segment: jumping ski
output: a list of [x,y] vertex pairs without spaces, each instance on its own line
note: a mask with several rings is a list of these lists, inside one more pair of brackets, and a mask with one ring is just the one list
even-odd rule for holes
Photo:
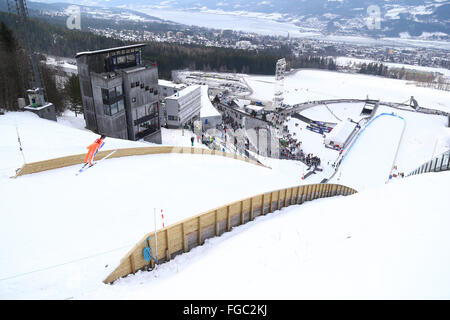
[[95,162],[91,165],[85,164],[83,166],[76,174],[76,176],[77,176],[83,172],[84,172],[88,169],[102,161],[106,159],[116,152],[117,152],[117,149],[116,149],[103,158]]
[[83,172],[88,165],[88,163],[86,163],[81,167],[83,168],[80,168],[78,172],[75,174],[78,175]]

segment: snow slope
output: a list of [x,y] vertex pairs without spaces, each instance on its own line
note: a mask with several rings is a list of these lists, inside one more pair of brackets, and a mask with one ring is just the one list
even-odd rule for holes
[[[289,173],[285,174],[232,159],[215,156],[170,154],[109,159],[75,177],[78,166],[74,166],[11,179],[0,180],[0,193],[2,197],[0,208],[2,223],[0,227],[0,242],[4,244],[0,253],[0,260],[9,262],[0,266],[0,279],[41,269],[115,250],[106,264],[93,257],[90,274],[95,276],[96,281],[102,281],[113,269],[111,264],[118,263],[121,257],[144,235],[154,229],[153,208],[164,210],[164,223],[168,225],[235,200],[264,192],[298,184],[300,179]],[[70,265],[50,271],[70,279],[70,268],[78,265]],[[0,282],[0,296],[4,298],[14,293],[3,287],[4,283]],[[32,281],[37,285],[43,285],[48,280],[45,276],[40,283],[39,279]],[[17,279],[24,286],[28,281],[26,277]],[[158,210],[157,227],[162,227]],[[32,298],[34,293],[30,292],[23,298]],[[34,275],[39,278],[43,275],[38,272]],[[57,299],[65,297],[56,294]],[[111,268],[103,268],[108,263]]]
[[[0,153],[2,157],[0,163],[0,178],[6,178],[14,175],[16,169],[22,167],[24,160],[28,163],[87,152],[86,147],[92,143],[99,136],[91,131],[84,128],[85,123],[82,115],[74,116],[73,112],[67,111],[56,122],[42,119],[30,112],[9,112],[0,117]],[[162,145],[175,146],[191,146],[190,139],[193,133],[187,130],[168,130],[162,127]],[[156,146],[154,143],[143,141],[133,141],[111,138],[107,137],[103,150],[113,150],[117,148],[130,148]],[[204,149],[204,145],[195,141],[194,147]],[[19,148],[18,135],[19,135],[23,150],[23,157]]]
[[[399,110],[390,108],[386,106],[380,106],[377,111],[376,115],[393,112],[397,115],[405,119],[406,125],[396,160],[396,164],[401,172],[408,173],[415,169],[419,166],[428,161],[435,155],[442,153],[450,149],[450,129],[448,126],[448,118],[441,116],[437,116]],[[379,149],[378,145],[376,148]]]
[[415,176],[359,193],[353,196],[319,200],[283,209],[236,228],[221,237],[207,240],[205,244],[162,265],[154,272],[142,272],[119,280],[112,286],[97,284],[75,299],[94,299],[99,297],[107,299],[339,299],[450,299],[450,202],[447,195],[450,184],[450,171]]
[[[90,145],[99,136],[91,131],[81,129],[75,129],[69,126],[71,122],[64,117],[62,123],[41,119],[36,115],[30,112],[9,112],[0,117],[0,137],[1,135],[0,152],[2,156],[0,167],[0,177],[7,177],[14,174],[14,170],[21,167],[24,161],[19,148],[17,131],[19,134],[26,162],[32,162],[87,152],[86,147]],[[111,138],[107,138],[105,145],[105,150],[112,150],[116,148],[145,147],[149,147],[148,143],[135,142],[131,141]]]
[[[0,225],[0,261],[8,261],[0,264],[0,298],[50,298],[63,299],[72,294],[80,294],[86,285],[103,280],[114,268],[124,254],[145,234],[154,229],[154,208],[164,210],[165,224],[170,224],[236,200],[257,194],[300,184],[301,173],[293,174],[300,167],[292,162],[279,160],[273,170],[225,157],[182,154],[160,154],[109,159],[75,177],[79,165],[8,179],[9,175],[0,176],[0,217],[2,221]],[[40,119],[30,113],[9,113],[1,118],[1,135],[9,138],[0,142],[1,167],[20,166],[21,162],[14,123],[18,123],[27,160],[59,156],[82,152],[83,147],[97,137],[93,133],[75,129],[50,121]],[[149,144],[107,138],[107,144],[111,147],[124,147]],[[175,136],[169,137],[166,141],[179,141],[178,132],[172,132]],[[161,228],[161,218],[157,215],[157,227]],[[189,139],[191,133],[185,130],[185,139]],[[76,281],[81,281],[80,286],[74,285]]]

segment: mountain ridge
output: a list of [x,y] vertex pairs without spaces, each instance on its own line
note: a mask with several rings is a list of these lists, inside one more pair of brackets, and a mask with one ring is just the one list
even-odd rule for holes
[[[446,40],[450,39],[450,1],[442,0],[399,0],[394,2],[389,0],[317,0],[313,1],[301,0],[224,0],[220,1],[206,0],[159,0],[155,1],[141,0],[87,0],[78,2],[81,5],[87,3],[110,8],[126,8],[138,11],[142,7],[155,9],[203,11],[212,12],[237,13],[242,15],[260,13],[273,20],[280,22],[292,22],[300,28],[311,28],[324,34],[353,35],[379,37],[401,37],[405,35],[424,38]],[[380,29],[372,29],[366,24],[371,15],[368,7],[376,5],[379,9],[380,17]],[[76,2],[72,0],[59,0],[59,2]],[[49,0],[42,0],[47,3],[55,1]]]

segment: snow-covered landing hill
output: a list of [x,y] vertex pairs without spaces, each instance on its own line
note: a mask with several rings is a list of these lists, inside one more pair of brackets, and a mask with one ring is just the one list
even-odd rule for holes
[[[162,265],[154,272],[141,272],[118,281],[113,286],[84,281],[90,267],[86,264],[84,273],[78,273],[79,281],[72,289],[60,292],[76,299],[298,299],[450,299],[450,201],[447,196],[450,185],[450,171],[411,177],[351,196],[319,200],[283,209],[236,228],[221,237],[207,240],[205,244]],[[32,287],[37,297],[42,297],[43,293]]]
[[[126,253],[145,234],[154,228],[153,209],[163,209],[166,225],[209,209],[255,194],[300,184],[301,166],[291,161],[273,161],[272,170],[224,157],[178,154],[110,158],[75,178],[78,165],[12,179],[0,176],[0,299],[48,299],[209,298],[390,298],[394,297],[449,298],[450,263],[448,245],[450,202],[447,198],[450,180],[449,172],[412,177],[366,190],[354,196],[320,200],[297,207],[288,208],[260,218],[221,237],[208,240],[205,245],[160,266],[156,273],[144,273],[122,279],[112,286],[101,283]],[[97,136],[87,131],[74,129],[24,113],[11,113],[0,117],[0,137],[8,137],[0,142],[0,167],[19,167],[22,160],[17,144],[15,122],[20,132],[27,160],[79,153]],[[108,139],[111,148],[137,146],[136,142]],[[161,228],[161,219],[157,215],[157,227]]]
[[[226,157],[183,154],[166,154],[108,159],[78,176],[74,176],[81,165],[73,166],[10,179],[10,174],[23,163],[17,140],[16,123],[21,138],[26,162],[35,161],[85,152],[85,148],[98,136],[85,130],[75,129],[25,113],[8,113],[0,118],[0,167],[4,169],[0,181],[0,240],[1,244],[0,263],[0,298],[63,298],[71,291],[73,279],[82,279],[81,289],[88,283],[101,282],[125,253],[145,234],[154,229],[154,208],[164,210],[164,223],[168,225],[211,209],[252,195],[301,184],[301,166],[290,161],[274,161],[274,168],[270,169]],[[107,138],[104,149],[141,146],[150,146],[144,143]],[[185,135],[178,136],[176,131],[163,132],[165,142],[189,141],[190,133],[185,129]],[[157,217],[157,229],[162,227],[160,213]],[[60,283],[55,286],[48,284],[54,281]],[[39,288],[48,288],[43,294]]]

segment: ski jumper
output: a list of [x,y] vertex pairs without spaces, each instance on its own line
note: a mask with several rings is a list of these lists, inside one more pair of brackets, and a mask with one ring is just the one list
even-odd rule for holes
[[83,161],[87,164],[89,160],[89,164],[92,165],[92,161],[96,153],[103,145],[104,144],[103,139],[99,138],[100,139],[95,140],[95,142],[91,144],[91,145],[87,147],[88,151],[87,156],[86,154],[85,161]]

